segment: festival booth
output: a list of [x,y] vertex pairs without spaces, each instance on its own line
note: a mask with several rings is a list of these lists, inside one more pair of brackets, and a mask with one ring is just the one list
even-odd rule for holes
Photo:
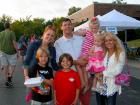
[[[100,18],[99,19],[102,29],[107,31],[109,28],[111,32],[112,31],[117,32],[113,30],[121,31],[125,31],[125,43],[126,47],[125,47],[128,54],[131,53],[134,55],[137,53],[138,53],[138,48],[133,47],[129,48],[127,45],[127,29],[139,29],[140,27],[140,21],[136,20],[136,19],[129,16],[123,14],[115,10],[112,10],[112,11],[104,15]],[[114,28],[111,28],[112,27]]]
[[117,27],[118,30],[133,29],[135,29],[140,28],[140,21],[136,20],[136,19],[129,16],[125,15],[121,13],[116,10],[113,10],[108,13],[102,16],[101,15],[101,19],[100,17],[99,20],[102,28],[103,27],[112,26]]
[[88,21],[74,28],[75,31],[77,31],[81,29],[88,29],[89,25],[89,19]]
[[[125,31],[125,44],[127,41],[127,29],[139,29],[140,27],[140,21],[136,20],[136,19],[129,16],[125,15],[122,13],[114,9],[115,10],[113,10],[102,16],[97,16],[99,20],[101,28],[101,30],[113,32],[113,33],[117,34],[117,31]],[[75,27],[75,29],[76,31],[83,28],[84,29],[88,29],[89,23],[89,21],[86,21],[88,22],[82,24],[82,25]]]
[[[110,27],[114,26],[112,27],[117,27],[117,30],[122,30],[131,29],[135,29],[140,28],[140,21],[136,20],[136,19],[129,16],[123,14],[114,9],[115,10],[113,10],[102,16],[98,15],[97,18],[98,18],[100,22],[100,26],[103,27]],[[75,31],[76,30],[83,28],[88,28],[89,21],[88,21],[84,23],[79,26],[75,27]]]
[[[140,21],[136,20],[136,19],[129,16],[123,14],[114,9],[115,10],[113,10],[102,16],[99,15],[97,16],[100,22],[101,29],[107,31],[111,31],[111,29],[117,31],[115,30],[120,31],[124,30],[125,32],[125,41],[127,37],[126,34],[127,36],[127,31],[125,30],[130,29],[136,29],[140,28]],[[89,21],[86,22],[79,26],[75,27],[74,31],[75,30],[76,31],[83,28],[86,29],[88,29],[89,25]]]

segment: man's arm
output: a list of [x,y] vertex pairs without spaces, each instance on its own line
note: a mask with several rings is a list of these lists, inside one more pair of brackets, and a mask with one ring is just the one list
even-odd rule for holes
[[14,40],[13,41],[13,45],[17,53],[17,59],[19,56],[19,54],[17,42]]
[[14,39],[13,41],[13,45],[17,52],[18,52],[18,46],[16,41]]
[[80,29],[77,31],[73,31],[73,35],[76,35],[85,37],[86,33],[86,29]]

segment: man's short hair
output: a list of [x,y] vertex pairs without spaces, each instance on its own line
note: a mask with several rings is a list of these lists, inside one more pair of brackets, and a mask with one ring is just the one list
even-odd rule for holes
[[4,27],[5,29],[10,28],[10,23],[8,22],[7,21],[4,25]]
[[70,19],[68,18],[62,18],[60,26],[61,25],[62,27],[63,22],[65,22],[70,21],[68,22],[72,23]]

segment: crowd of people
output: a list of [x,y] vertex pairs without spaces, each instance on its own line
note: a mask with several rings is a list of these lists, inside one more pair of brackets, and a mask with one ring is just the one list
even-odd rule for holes
[[31,78],[40,77],[43,79],[42,86],[43,84],[43,89],[37,86],[28,88],[28,91],[32,94],[27,98],[31,98],[31,105],[90,105],[91,91],[94,91],[96,94],[96,99],[97,105],[116,105],[116,99],[119,93],[121,95],[121,86],[115,84],[115,78],[123,69],[125,62],[125,52],[120,40],[117,36],[112,33],[108,32],[102,32],[100,29],[100,25],[99,21],[97,17],[93,17],[90,21],[89,25],[89,29],[73,32],[73,28],[71,20],[67,18],[63,19],[60,27],[63,33],[62,37],[61,37],[54,42],[55,30],[53,26],[48,26],[45,28],[41,39],[34,41],[28,45],[26,42],[25,35],[22,36],[18,42],[23,43],[23,46],[17,47],[15,35],[9,28],[10,24],[5,25],[5,30],[0,33],[0,58],[2,67],[4,68],[6,80],[5,85],[8,86],[12,86],[12,75],[15,68],[16,62],[16,53],[20,53],[22,57],[23,61],[24,75],[25,81]]

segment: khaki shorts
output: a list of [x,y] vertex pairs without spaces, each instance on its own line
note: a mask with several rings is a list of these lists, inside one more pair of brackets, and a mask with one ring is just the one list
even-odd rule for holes
[[53,101],[45,102],[44,103],[32,100],[31,101],[31,105],[53,105]]
[[12,66],[16,65],[17,61],[17,54],[9,55],[3,52],[0,52],[0,61],[2,66],[3,66],[14,65]]

